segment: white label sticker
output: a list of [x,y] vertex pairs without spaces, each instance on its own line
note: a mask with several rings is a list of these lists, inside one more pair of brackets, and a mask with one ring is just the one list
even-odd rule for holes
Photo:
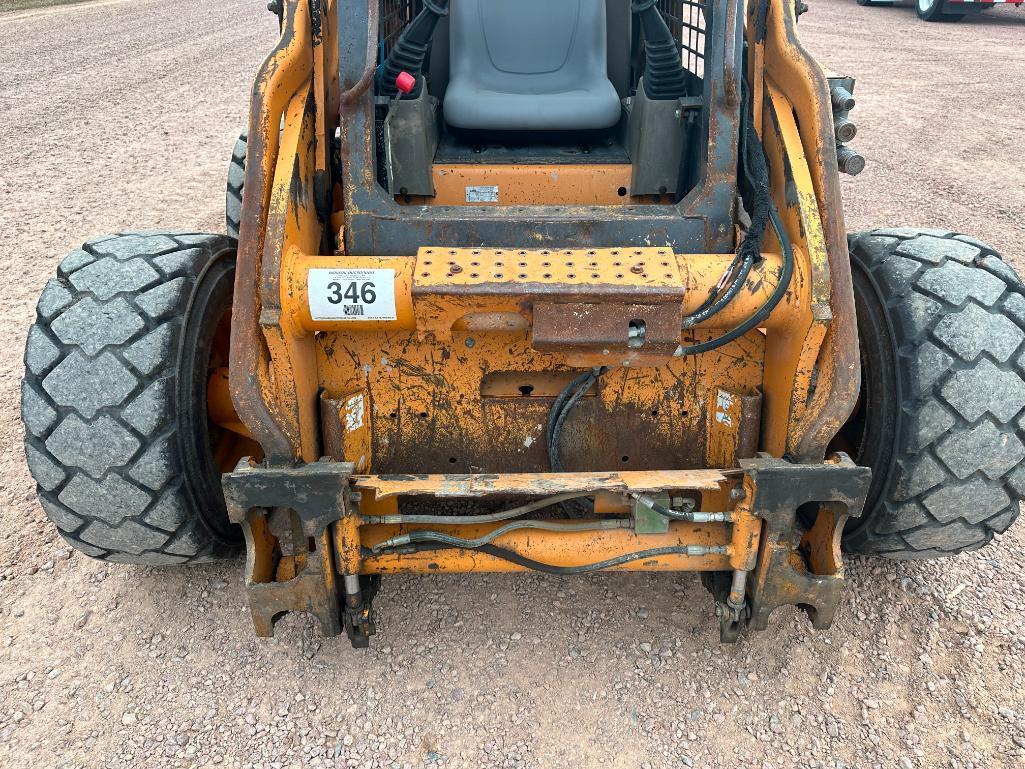
[[362,394],[351,396],[346,402],[345,411],[345,422],[347,432],[353,432],[361,428],[364,422],[364,398]]
[[310,313],[313,320],[350,321],[385,321],[396,320],[395,281],[395,269],[310,269],[308,275],[308,289]]
[[721,389],[717,391],[717,396],[715,416],[716,421],[727,426],[732,426],[733,420],[731,414],[735,401],[734,396],[730,393]]
[[499,203],[499,186],[468,186],[465,188],[466,200],[467,203]]

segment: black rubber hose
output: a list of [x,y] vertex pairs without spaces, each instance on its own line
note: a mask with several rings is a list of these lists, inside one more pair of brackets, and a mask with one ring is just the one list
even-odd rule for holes
[[794,271],[794,256],[791,244],[774,204],[770,202],[770,220],[783,248],[783,262],[777,286],[766,302],[755,314],[726,334],[711,340],[686,347],[682,347],[677,352],[678,356],[696,355],[722,346],[742,336],[755,328],[767,318],[783,298],[789,286]]
[[[743,258],[740,271],[730,284],[725,292],[716,300],[714,296],[695,312],[683,319],[683,328],[689,328],[715,315],[728,305],[736,296],[742,288],[753,267],[755,260],[750,254],[746,254]],[[734,270],[736,259],[729,269]]]
[[574,378],[558,395],[550,408],[547,420],[545,433],[551,470],[558,473],[561,466],[558,454],[558,448],[553,440],[555,425],[561,415],[566,402],[576,390],[593,376],[593,371],[587,371]]
[[378,88],[378,94],[391,98],[398,94],[396,79],[400,73],[406,72],[413,76],[416,82],[411,92],[402,97],[410,99],[419,97],[421,89],[421,73],[438,20],[448,14],[448,0],[424,0],[424,5],[421,11],[405,28],[396,42],[382,68]]
[[583,382],[578,385],[564,402],[554,420],[549,438],[549,457],[553,472],[562,472],[563,468],[559,454],[559,448],[562,430],[566,419],[578,402],[607,370],[603,367],[589,372]]
[[742,268],[725,292],[716,300],[716,289],[701,306],[683,320],[683,328],[691,327],[712,317],[724,308],[739,293],[756,262],[761,259],[761,242],[768,224],[770,199],[769,188],[769,173],[766,158],[753,123],[753,114],[748,104],[743,119],[744,129],[741,134],[743,173],[751,188],[752,202],[752,217],[748,231],[738,250],[731,269],[741,260]]
[[688,94],[687,74],[683,67],[679,44],[673,36],[661,14],[654,0],[633,0],[632,11],[639,20],[644,39],[645,66],[644,73],[644,90],[647,97],[654,100],[669,100],[682,98]]
[[[656,548],[624,554],[599,562],[577,566],[557,566],[536,561],[513,551],[491,544],[472,549],[476,552],[481,552],[519,565],[540,572],[557,575],[573,575],[603,570],[631,562],[668,555],[686,555],[686,548],[682,546],[675,546]],[[416,548],[415,552],[451,549],[453,548],[430,546],[425,548]]]

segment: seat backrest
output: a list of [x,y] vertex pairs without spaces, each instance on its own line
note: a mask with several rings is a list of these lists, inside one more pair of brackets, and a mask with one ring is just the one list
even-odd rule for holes
[[[607,75],[622,99],[631,94],[632,82],[632,23],[631,0],[605,0],[607,36]],[[449,35],[449,18],[446,14],[438,23],[431,46],[429,69],[430,92],[440,98],[444,95],[449,79],[450,54]]]
[[509,128],[540,130],[572,128],[606,128],[618,120],[619,98],[607,75],[606,0],[451,0],[449,29],[450,69],[445,108],[451,124],[466,128]]

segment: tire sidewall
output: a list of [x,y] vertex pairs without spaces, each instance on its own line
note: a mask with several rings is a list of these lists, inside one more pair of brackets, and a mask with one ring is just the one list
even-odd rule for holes
[[898,363],[897,333],[892,315],[887,310],[883,291],[857,249],[851,251],[852,276],[858,319],[858,334],[861,346],[862,388],[859,409],[864,411],[865,431],[858,453],[852,458],[860,465],[872,468],[872,477],[863,515],[850,520],[845,531],[846,536],[856,534],[871,521],[872,515],[882,504],[883,497],[893,485],[897,457],[899,453],[904,418],[901,406],[904,400],[905,388]]
[[208,414],[207,385],[209,379],[208,364],[210,359],[214,332],[225,312],[230,311],[234,281],[235,249],[225,247],[214,254],[196,281],[184,317],[178,352],[175,386],[175,414],[179,454],[183,467],[185,487],[197,516],[203,520],[213,537],[230,545],[238,545],[242,540],[241,528],[229,521],[220,480],[220,473],[214,462]]

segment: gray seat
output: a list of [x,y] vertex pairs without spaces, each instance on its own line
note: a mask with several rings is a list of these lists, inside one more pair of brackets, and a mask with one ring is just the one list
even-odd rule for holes
[[450,0],[450,76],[444,99],[444,114],[447,124],[462,129],[545,131],[603,129],[617,124],[621,111],[620,98],[608,77],[605,0]]

